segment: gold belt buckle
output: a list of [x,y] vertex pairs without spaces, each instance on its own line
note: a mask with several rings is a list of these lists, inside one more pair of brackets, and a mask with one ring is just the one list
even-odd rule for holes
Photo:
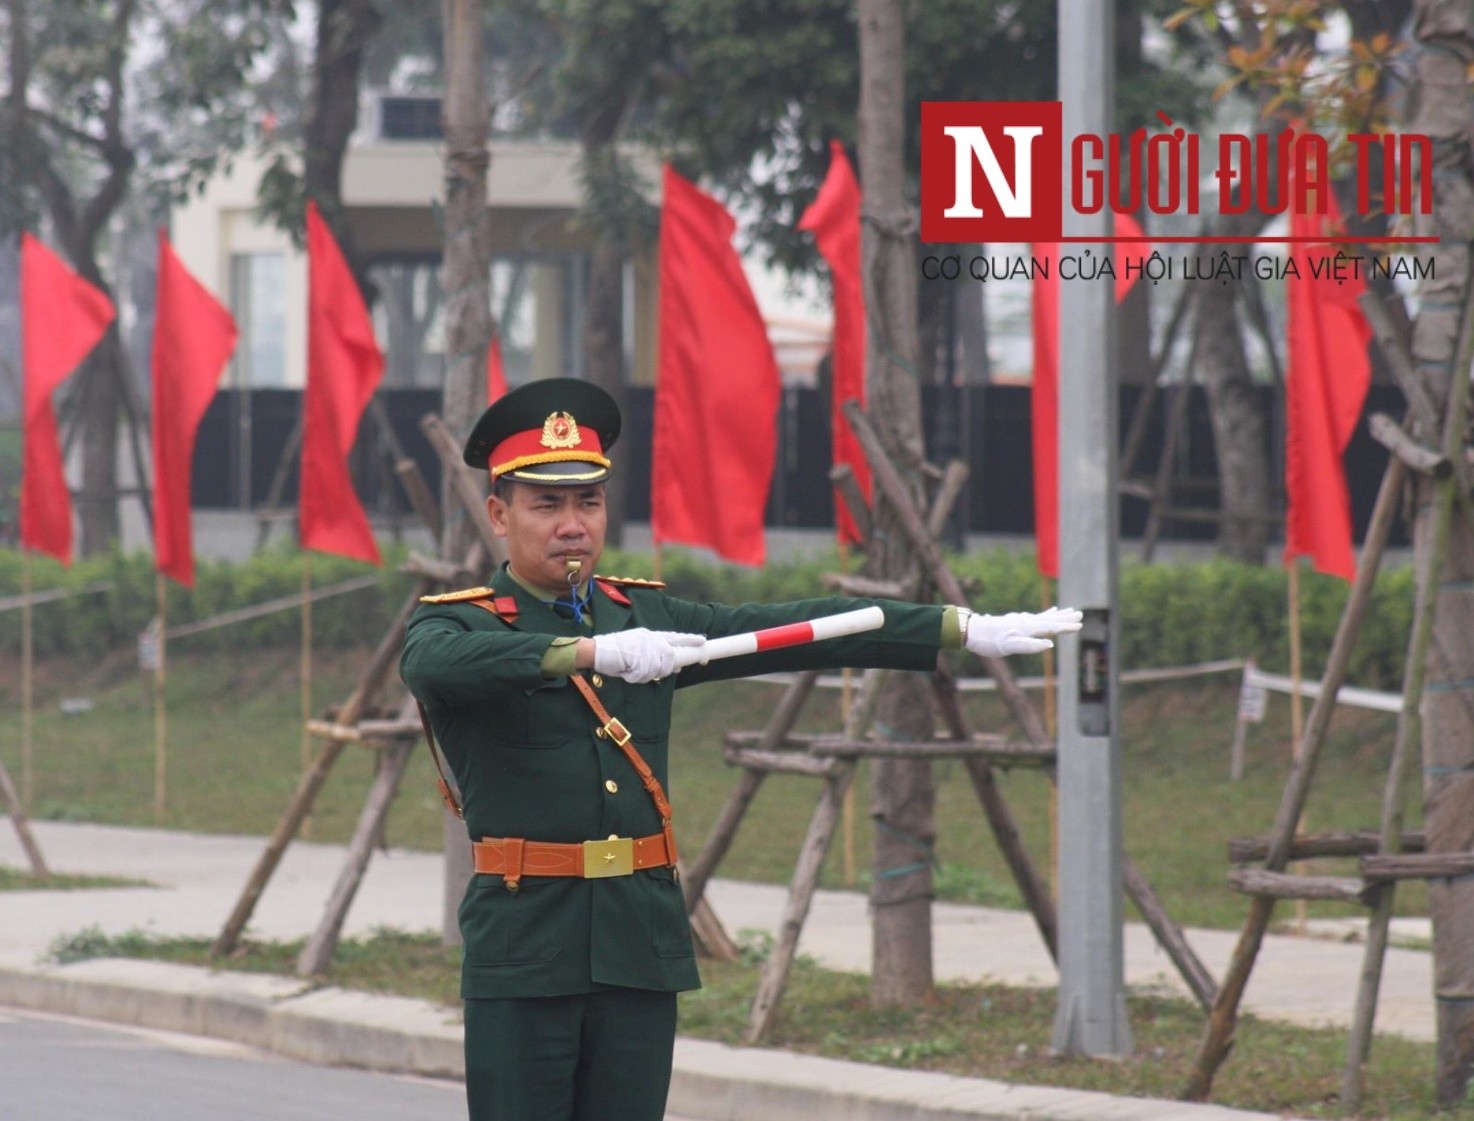
[[633,839],[629,837],[612,837],[606,840],[583,842],[583,878],[605,878],[631,875],[633,871]]

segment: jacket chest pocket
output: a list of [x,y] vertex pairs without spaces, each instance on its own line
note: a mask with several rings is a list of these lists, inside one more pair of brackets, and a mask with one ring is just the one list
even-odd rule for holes
[[600,698],[611,715],[619,720],[631,733],[637,746],[643,751],[643,745],[665,740],[669,734],[670,710],[673,687],[668,681],[635,685],[619,681],[607,681],[599,691]]
[[546,750],[559,747],[570,740],[587,734],[586,726],[591,718],[583,699],[566,679],[556,679],[538,688],[522,691],[517,695],[515,704],[519,711],[516,718],[522,734],[512,746]]

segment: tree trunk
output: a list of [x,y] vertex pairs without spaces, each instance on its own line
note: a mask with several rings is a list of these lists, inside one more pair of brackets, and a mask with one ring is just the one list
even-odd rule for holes
[[[871,814],[875,823],[871,903],[873,911],[873,959],[872,1004],[877,1007],[913,1007],[930,999],[933,990],[932,921],[932,866],[935,841],[935,787],[929,761],[878,758],[872,768]],[[885,737],[924,743],[931,739],[934,725],[930,690],[921,674],[896,674],[877,705],[875,729]]]
[[[626,407],[623,322],[623,275],[629,244],[627,215],[601,212],[598,202],[619,197],[620,168],[616,145],[627,118],[627,102],[622,94],[613,94],[586,104],[580,115],[579,127],[586,198],[583,215],[595,238],[589,261],[583,341],[585,367],[588,379],[608,392],[623,413]],[[606,484],[607,542],[614,547],[622,545],[628,487],[627,472],[614,471]]]
[[[452,433],[463,438],[484,407],[486,396],[486,361],[492,333],[489,280],[491,245],[486,203],[489,163],[489,107],[485,96],[480,29],[480,5],[472,0],[445,0],[446,97],[444,102],[445,166],[445,243],[441,281],[446,329],[446,371],[442,394],[442,417]],[[442,489],[446,539],[442,543],[443,559],[462,557],[475,537],[463,519],[451,515],[457,508],[448,479]]]
[[312,109],[305,124],[303,180],[305,197],[318,203],[367,299],[370,293],[351,229],[342,220],[342,171],[347,145],[358,121],[361,70],[364,48],[383,22],[371,0],[320,0],[318,21]]
[[[1467,378],[1468,370],[1451,371],[1468,278],[1470,229],[1474,229],[1474,191],[1470,178],[1470,112],[1465,68],[1474,60],[1474,28],[1469,4],[1453,0],[1420,0],[1416,6],[1417,74],[1416,118],[1406,127],[1434,139],[1434,213],[1416,233],[1440,235],[1441,242],[1423,251],[1436,260],[1436,275],[1420,285],[1420,310],[1413,328],[1412,352],[1435,403],[1448,401],[1451,373]],[[1445,569],[1440,577],[1426,692],[1423,699],[1424,819],[1427,853],[1466,851],[1474,844],[1474,722],[1467,682],[1474,678],[1474,605],[1466,588],[1474,575],[1474,531],[1464,507],[1456,504]],[[1439,1106],[1450,1107],[1464,1100],[1474,1068],[1474,882],[1459,879],[1429,882],[1437,1029],[1435,1092]],[[1420,486],[1413,544],[1420,570],[1430,544],[1432,509],[1426,480]],[[1436,445],[1440,434],[1422,434]]]
[[[918,377],[917,274],[915,255],[915,218],[906,202],[904,167],[904,15],[900,0],[859,0],[860,80],[859,151],[864,187],[863,257],[868,314],[868,410],[887,453],[909,482],[915,499],[923,497],[920,470],[924,457]],[[878,1006],[916,1006],[933,997],[931,919],[932,875],[929,849],[934,838],[934,790],[927,761],[888,761],[873,768],[872,812],[876,823],[874,878],[872,1003]],[[881,733],[897,738],[929,738],[932,718],[929,699],[919,682],[896,675],[876,712]],[[902,578],[916,565],[890,505],[878,499],[875,514],[876,529],[865,567],[867,576]]]
[[1257,565],[1264,563],[1270,525],[1261,516],[1269,507],[1268,439],[1262,400],[1250,376],[1237,309],[1238,284],[1200,279],[1196,302],[1198,370],[1193,375],[1206,387],[1217,459],[1221,509],[1223,514],[1217,549],[1223,555]]
[[[487,181],[490,159],[488,140],[490,120],[482,67],[481,6],[473,0],[446,0],[443,9],[447,89],[443,111],[445,142],[445,245],[441,272],[446,329],[446,371],[442,394],[442,417],[452,433],[464,437],[486,401],[486,361],[492,335],[489,281],[491,246],[486,204]],[[443,937],[447,945],[460,945],[457,906],[473,873],[469,839],[463,826],[447,814],[444,824],[445,843]],[[460,517],[450,476],[442,482],[443,533],[441,559],[459,560],[478,536],[467,517]]]
[[[617,244],[607,237],[597,236],[590,254],[584,336],[585,362],[588,379],[606,390],[624,412],[623,280],[625,255]],[[623,540],[628,473],[615,470],[606,484],[608,520],[606,539],[610,546],[619,547]]]
[[93,556],[108,551],[120,538],[119,496],[117,490],[118,434],[121,409],[120,395],[122,371],[118,369],[120,340],[115,322],[81,367],[77,390],[82,394],[81,432],[82,473],[77,512],[80,531],[79,551],[82,556]]

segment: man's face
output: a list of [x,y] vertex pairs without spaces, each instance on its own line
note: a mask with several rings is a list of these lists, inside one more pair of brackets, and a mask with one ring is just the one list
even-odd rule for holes
[[592,575],[603,548],[607,521],[603,483],[586,486],[540,486],[518,482],[511,486],[504,499],[493,496],[488,499],[488,512],[494,532],[506,540],[511,568],[522,579],[549,592],[560,593],[568,589],[567,560],[581,560],[580,581]]

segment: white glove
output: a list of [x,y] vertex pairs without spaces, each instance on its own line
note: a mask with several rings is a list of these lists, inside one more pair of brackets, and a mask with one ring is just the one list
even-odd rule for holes
[[663,678],[675,671],[675,651],[677,647],[695,647],[705,643],[704,635],[653,631],[646,628],[635,628],[594,637],[594,669],[600,673],[620,677],[630,683],[640,684]]
[[1048,636],[1079,631],[1082,624],[1082,614],[1078,609],[1056,607],[1040,613],[1017,612],[998,616],[973,613],[964,609],[964,645],[971,652],[984,657],[1000,657],[1009,655],[1038,653],[1055,645]]

